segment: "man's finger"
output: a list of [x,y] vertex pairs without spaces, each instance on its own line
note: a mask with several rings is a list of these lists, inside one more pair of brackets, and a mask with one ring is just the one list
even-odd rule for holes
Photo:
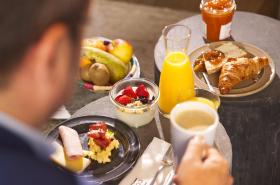
[[218,167],[222,173],[227,174],[229,174],[229,166],[227,160],[223,158],[219,152],[215,149],[213,148],[209,148],[208,150],[207,157],[204,162],[204,166],[205,165],[209,167],[211,166],[214,167]]
[[212,148],[208,148],[206,155],[206,157],[205,162],[218,161],[224,160],[224,159],[221,155],[216,149]]
[[191,140],[190,141],[187,147],[187,149],[183,158],[188,159],[197,159],[201,160],[203,159],[208,146],[206,145],[205,140],[203,137],[199,136],[197,137],[195,137]]
[[178,176],[176,175],[174,175],[173,179],[173,183],[177,184],[175,185],[179,184],[178,180]]
[[226,185],[233,185],[233,182],[234,180],[232,176],[231,175],[228,179],[228,181]]

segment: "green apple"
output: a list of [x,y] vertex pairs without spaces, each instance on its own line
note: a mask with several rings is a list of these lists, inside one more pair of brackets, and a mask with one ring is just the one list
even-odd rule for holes
[[130,61],[132,57],[133,53],[133,48],[131,44],[124,40],[120,39],[114,39],[108,46],[108,52],[117,57],[126,64],[128,64]]

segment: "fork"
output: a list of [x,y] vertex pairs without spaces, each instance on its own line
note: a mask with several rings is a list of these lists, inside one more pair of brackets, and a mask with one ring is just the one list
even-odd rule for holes
[[154,185],[155,182],[157,178],[161,171],[165,168],[173,165],[174,163],[174,159],[172,146],[169,146],[169,147],[164,156],[161,162],[161,165],[158,169],[151,182],[150,185]]

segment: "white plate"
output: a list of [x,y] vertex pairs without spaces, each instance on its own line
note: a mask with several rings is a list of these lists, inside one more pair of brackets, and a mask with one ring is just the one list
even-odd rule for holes
[[[247,80],[242,82],[236,86],[227,94],[222,95],[217,87],[218,85],[219,73],[215,73],[207,76],[215,91],[219,96],[224,97],[241,97],[251,95],[261,91],[269,85],[272,81],[275,76],[275,65],[272,59],[266,52],[259,48],[253,45],[247,43],[241,42],[233,42],[233,44],[237,45],[248,53],[260,57],[267,57],[269,61],[269,65],[263,69],[261,73],[258,75],[258,79],[254,81],[255,80]],[[230,41],[223,41],[219,42],[216,42],[208,44],[198,48],[191,52],[190,56],[190,60],[193,67],[196,58],[204,52],[210,49],[214,49],[227,42],[232,42]],[[194,72],[195,83],[198,88],[209,89],[203,77],[201,72]]]

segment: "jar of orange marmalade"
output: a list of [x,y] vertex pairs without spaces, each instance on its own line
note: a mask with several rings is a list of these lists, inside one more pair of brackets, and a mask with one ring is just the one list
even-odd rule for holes
[[230,37],[231,27],[232,20],[234,12],[236,9],[236,5],[235,0],[202,0],[200,6],[204,27],[205,31],[204,31],[206,39],[211,42],[215,41],[224,40]]

